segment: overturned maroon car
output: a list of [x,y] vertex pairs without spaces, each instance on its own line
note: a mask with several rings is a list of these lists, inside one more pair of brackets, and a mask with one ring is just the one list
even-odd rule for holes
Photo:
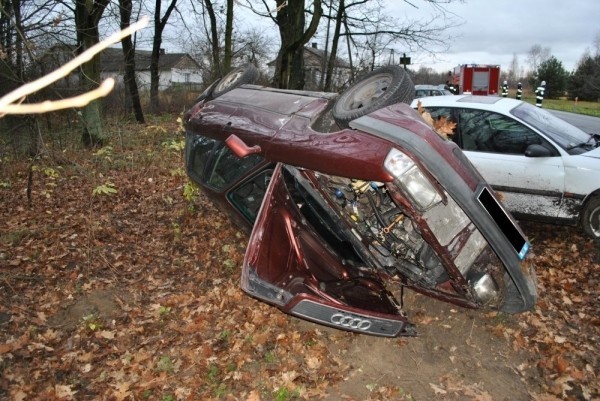
[[529,241],[490,188],[454,143],[441,138],[408,104],[414,95],[414,86],[402,68],[386,67],[372,72],[339,95],[331,93],[281,90],[250,84],[259,74],[250,64],[237,69],[207,89],[185,116],[186,138],[185,160],[188,175],[216,205],[236,222],[251,232],[243,266],[241,285],[245,292],[294,316],[339,329],[388,337],[416,335],[397,295],[403,287],[467,308],[488,308],[514,313],[532,309],[537,299],[535,272],[529,256]]

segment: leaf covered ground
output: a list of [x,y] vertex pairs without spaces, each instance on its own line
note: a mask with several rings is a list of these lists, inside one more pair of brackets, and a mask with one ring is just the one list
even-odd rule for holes
[[182,171],[181,134],[175,122],[157,121],[154,125],[120,127],[118,132],[127,131],[108,147],[86,151],[79,149],[51,149],[34,160],[18,161],[7,149],[0,154],[0,400],[291,400],[300,399],[353,400],[590,400],[600,398],[599,372],[600,306],[598,299],[600,272],[598,245],[572,228],[527,223],[522,224],[534,247],[540,297],[536,310],[515,316],[466,310],[413,294],[407,294],[407,312],[420,331],[419,338],[383,339],[347,333],[300,321],[243,294],[238,285],[247,235],[233,225],[200,194],[193,194]]

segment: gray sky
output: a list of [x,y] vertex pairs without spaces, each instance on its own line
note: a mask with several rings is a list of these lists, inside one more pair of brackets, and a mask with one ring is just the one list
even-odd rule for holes
[[[412,68],[417,68],[422,65],[430,67],[438,71],[448,70],[459,64],[500,64],[503,69],[508,69],[515,53],[521,68],[530,69],[527,59],[528,52],[532,46],[538,44],[545,48],[550,48],[550,53],[560,61],[567,71],[572,71],[586,50],[593,48],[594,39],[600,32],[600,0],[467,0],[463,3],[456,2],[446,6],[459,26],[449,29],[448,34],[455,37],[451,42],[449,51],[438,55],[434,59],[424,54],[410,54],[413,63]],[[420,9],[415,9],[401,0],[388,0],[389,8],[397,18],[416,18],[433,14],[431,7],[421,0],[409,0]]]

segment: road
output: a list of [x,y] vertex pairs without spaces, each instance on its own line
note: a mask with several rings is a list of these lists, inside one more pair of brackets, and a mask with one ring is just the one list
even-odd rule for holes
[[600,133],[600,118],[598,117],[583,115],[569,112],[546,109],[551,112],[551,113],[588,133]]

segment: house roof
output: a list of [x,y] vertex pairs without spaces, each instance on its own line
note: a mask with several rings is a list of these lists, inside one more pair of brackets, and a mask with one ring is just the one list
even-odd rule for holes
[[[174,68],[182,68],[201,69],[200,65],[186,53],[165,53],[160,55],[159,60],[159,70],[170,70]],[[100,54],[101,60],[101,72],[124,71],[124,65],[123,52],[121,48],[107,48]],[[144,71],[150,69],[151,57],[152,52],[148,50],[136,50],[135,55],[136,71]]]

